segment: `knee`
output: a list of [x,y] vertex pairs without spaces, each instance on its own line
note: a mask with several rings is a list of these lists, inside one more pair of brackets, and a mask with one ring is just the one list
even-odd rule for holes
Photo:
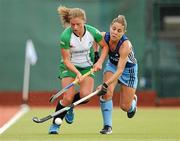
[[62,101],[62,102],[66,107],[66,105],[70,105],[72,103],[73,99],[73,97],[64,97]]
[[113,95],[113,93],[108,91],[108,93],[102,96],[101,99],[105,100],[103,101],[107,101],[111,99],[112,99]]
[[[84,97],[85,97],[89,94],[87,93],[83,93],[81,92],[79,96],[79,100]],[[81,104],[85,104],[89,102],[89,99],[86,100],[82,102],[81,103]]]
[[83,91],[78,92],[80,93],[80,97],[82,98],[90,94],[92,92]]

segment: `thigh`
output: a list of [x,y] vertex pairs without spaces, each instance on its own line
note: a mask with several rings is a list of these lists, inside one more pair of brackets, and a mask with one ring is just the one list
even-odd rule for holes
[[[75,91],[75,87],[73,86],[71,87],[65,92],[64,91],[63,98],[63,104],[64,106],[69,105],[72,101],[74,97]],[[66,78],[61,79],[61,84],[62,88],[66,87],[66,86],[74,81],[74,78],[68,77],[64,77]]]
[[[61,83],[62,89],[74,81],[75,79],[70,77],[66,77],[66,78],[61,79]],[[75,87],[73,86],[69,88],[65,93],[70,93],[75,92]]]
[[83,80],[81,81],[79,85],[80,85],[80,90],[79,90],[80,92],[80,96],[83,97],[84,97],[90,94],[90,92],[91,94],[94,88],[94,78],[90,77],[92,76],[88,76]]
[[121,107],[122,105],[126,107],[131,107],[132,101],[134,98],[134,94],[135,96],[136,89],[135,89],[131,87],[129,87],[125,85],[121,84],[120,95],[120,103]]
[[[114,81],[113,83],[108,86],[108,88],[107,95],[106,93],[103,97],[104,100],[106,100],[112,99],[113,94],[116,84],[117,86],[117,81]],[[108,71],[104,73],[104,77],[103,78],[105,83],[109,78],[111,78],[112,77],[114,73],[110,71]]]
[[131,87],[135,89],[137,88],[138,80],[138,75],[137,77],[138,69],[137,63],[136,65],[130,68],[125,68],[122,74],[119,79],[120,82],[125,85],[129,87]]

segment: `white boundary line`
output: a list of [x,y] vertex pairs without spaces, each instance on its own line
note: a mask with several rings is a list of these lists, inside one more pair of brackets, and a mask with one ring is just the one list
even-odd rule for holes
[[6,123],[0,128],[0,134],[1,134],[5,131],[16,122],[17,122],[17,120],[21,118],[23,115],[29,111],[29,107],[26,105],[22,105],[20,110]]

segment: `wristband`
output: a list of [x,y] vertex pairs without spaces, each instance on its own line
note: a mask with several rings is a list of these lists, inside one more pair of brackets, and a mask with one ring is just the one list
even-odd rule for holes
[[95,56],[99,56],[99,52],[97,51],[93,53],[95,53]]
[[108,86],[104,81],[103,86],[106,88],[108,88]]

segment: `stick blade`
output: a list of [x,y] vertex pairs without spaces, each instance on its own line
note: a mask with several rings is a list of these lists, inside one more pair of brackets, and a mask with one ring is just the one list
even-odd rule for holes
[[49,115],[40,119],[37,117],[33,117],[33,119],[32,120],[36,123],[42,123],[54,117],[51,115]]
[[41,123],[39,119],[37,117],[33,117],[32,120],[36,123]]

